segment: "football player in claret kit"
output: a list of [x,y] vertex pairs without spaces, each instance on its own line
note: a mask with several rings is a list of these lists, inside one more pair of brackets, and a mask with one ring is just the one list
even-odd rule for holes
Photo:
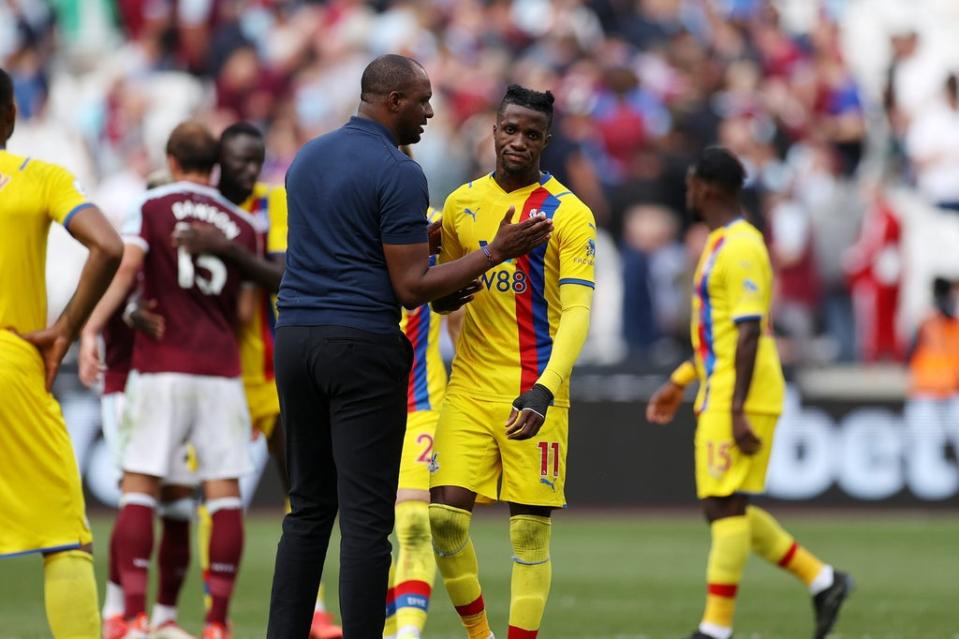
[[[467,306],[449,384],[436,431],[435,448],[430,460],[431,490],[430,520],[436,559],[452,601],[471,639],[487,639],[491,634],[480,586],[476,555],[468,531],[476,499],[508,501],[513,559],[508,638],[536,638],[551,583],[550,537],[552,509],[564,507],[569,399],[569,376],[587,335],[594,282],[595,224],[590,209],[554,177],[540,170],[540,156],[549,139],[554,96],[512,85],[502,100],[494,129],[496,171],[455,189],[444,204],[441,263],[481,250],[495,266],[481,276],[479,291]],[[500,224],[514,212],[517,220],[544,214],[555,223],[549,242],[514,260],[501,261],[488,245]]]
[[[78,188],[72,175],[62,167],[6,151],[6,142],[13,133],[16,115],[12,82],[8,74],[0,68],[0,399],[0,447],[4,453],[0,471],[0,559],[34,552],[43,555],[45,612],[54,638],[99,639],[100,627],[92,552],[92,536],[86,516],[80,476],[62,413],[50,390],[64,356],[120,264],[123,246],[105,217]],[[48,230],[55,220],[90,251],[73,297],[53,326],[47,327],[45,266]]]
[[[250,123],[238,122],[226,128],[221,135],[219,143],[220,176],[217,188],[224,197],[257,219],[260,224],[261,255],[250,253],[239,243],[231,241],[215,227],[192,225],[177,230],[174,237],[177,245],[194,254],[212,254],[239,268],[246,278],[259,284],[252,293],[251,314],[240,327],[238,335],[244,388],[256,440],[250,443],[256,469],[241,480],[241,493],[245,508],[249,507],[267,460],[263,447],[263,439],[278,467],[285,494],[290,492],[285,460],[284,441],[273,363],[275,323],[274,296],[282,279],[287,242],[287,205],[285,188],[258,181],[265,158],[265,147],[262,133]],[[325,607],[325,587],[321,581],[311,627],[311,639],[337,639],[342,636],[342,629],[334,623],[333,616]],[[210,539],[209,517],[202,508],[200,518],[201,539]],[[206,575],[209,560],[201,551],[201,563]]]
[[728,639],[732,635],[736,596],[742,572],[750,551],[791,572],[807,586],[813,598],[815,617],[814,638],[821,639],[828,634],[851,587],[850,577],[823,563],[795,541],[766,510],[749,504],[750,495],[763,493],[776,422],[782,410],[785,385],[776,346],[770,328],[773,274],[763,235],[743,217],[738,199],[747,174],[739,159],[722,147],[705,148],[687,175],[687,209],[704,220],[711,231],[695,272],[691,328],[694,359],[683,363],[649,401],[646,418],[653,423],[670,423],[682,401],[685,385],[700,381],[695,406],[697,425],[694,444],[697,493],[710,526],[712,540],[707,567],[707,599],[702,621],[690,639]]
[[[204,639],[229,637],[227,614],[243,546],[242,508],[238,479],[251,470],[248,446],[251,429],[242,383],[236,329],[240,322],[241,296],[250,292],[244,285],[239,270],[213,255],[191,255],[170,241],[176,227],[197,222],[210,225],[254,254],[259,250],[257,222],[206,184],[217,158],[217,141],[201,124],[186,122],[173,129],[167,144],[167,159],[174,183],[148,191],[124,222],[125,258],[110,288],[90,320],[90,332],[96,334],[119,307],[141,269],[143,299],[156,300],[156,312],[164,318],[165,330],[159,340],[139,332],[135,335],[131,373],[126,386],[126,406],[120,432],[123,475],[121,509],[116,522],[116,544],[129,639],[146,636],[150,629],[145,612],[147,573],[153,542],[153,519],[161,483],[182,484],[201,481],[212,523],[207,581],[212,599],[203,633]],[[196,473],[183,471],[184,442],[191,444],[196,458]]]

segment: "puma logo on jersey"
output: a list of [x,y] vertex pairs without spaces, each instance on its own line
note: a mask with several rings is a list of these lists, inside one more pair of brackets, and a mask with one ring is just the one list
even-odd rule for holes
[[470,208],[464,208],[464,213],[472,218],[474,222],[476,222],[476,218],[477,212],[481,209],[477,208],[475,212],[470,209]]

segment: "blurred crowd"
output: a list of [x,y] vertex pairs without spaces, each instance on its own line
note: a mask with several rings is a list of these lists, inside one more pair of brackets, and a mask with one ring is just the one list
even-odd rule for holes
[[372,56],[390,51],[411,55],[423,63],[433,82],[435,116],[413,152],[427,174],[434,207],[459,184],[493,168],[491,128],[498,102],[509,82],[554,91],[558,113],[542,165],[591,206],[602,229],[597,258],[599,288],[587,358],[602,364],[632,358],[665,363],[680,358],[687,344],[692,272],[707,231],[684,211],[684,176],[691,159],[703,146],[718,142],[737,152],[749,169],[744,214],[766,234],[777,276],[775,324],[787,363],[901,360],[908,340],[899,316],[903,223],[888,190],[905,184],[932,207],[959,212],[959,88],[942,64],[929,66],[922,34],[906,25],[876,32],[884,58],[877,78],[866,78],[850,60],[849,16],[865,3],[852,0],[403,0],[310,2],[293,0],[0,0],[0,64],[13,75],[21,118],[9,148],[68,165],[113,219],[119,219],[152,170],[162,166],[165,135],[185,117],[199,117],[217,131],[239,118],[254,122],[266,132],[268,156],[262,179],[279,183],[301,143],[342,124],[356,108],[359,73]]

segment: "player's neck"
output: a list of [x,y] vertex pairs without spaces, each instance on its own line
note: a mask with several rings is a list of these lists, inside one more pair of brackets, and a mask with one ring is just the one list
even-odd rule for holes
[[707,211],[703,217],[709,229],[712,231],[728,225],[738,219],[742,218],[742,213],[738,208],[723,204],[710,211]]
[[535,183],[538,183],[542,175],[538,165],[527,172],[523,173],[508,173],[502,166],[497,166],[493,178],[503,191],[509,193],[527,187]]
[[231,187],[228,185],[221,183],[219,186],[220,193],[228,200],[234,204],[239,205],[246,201],[248,199],[252,192],[238,187]]
[[210,186],[210,175],[208,174],[196,172],[178,172],[172,176],[174,181],[183,182],[187,182],[203,186]]

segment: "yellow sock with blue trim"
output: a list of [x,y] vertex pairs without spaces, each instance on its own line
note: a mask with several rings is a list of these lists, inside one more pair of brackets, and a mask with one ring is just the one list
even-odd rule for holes
[[433,551],[430,529],[429,505],[426,501],[411,500],[398,503],[395,508],[395,527],[399,549],[396,562],[394,595],[395,599],[397,632],[398,639],[418,638],[426,624],[428,609],[436,571],[436,562]]
[[436,560],[451,600],[468,634],[469,639],[487,639],[491,633],[478,577],[478,564],[473,544],[468,532],[472,515],[469,511],[442,504],[430,504],[429,511],[433,547]]
[[728,639],[732,633],[738,587],[750,550],[750,524],[747,516],[736,516],[716,520],[711,525],[711,545],[707,567],[707,597],[705,611],[699,627],[700,631],[717,639]]
[[511,583],[511,596],[509,616],[508,639],[536,639],[550,590],[552,572],[550,554],[551,520],[549,517],[530,515],[517,515],[510,518],[510,535],[513,551],[513,561]]
[[804,583],[813,595],[832,585],[833,570],[802,546],[798,544],[792,536],[784,530],[775,518],[765,510],[750,505],[747,510],[751,531],[751,542],[753,551],[768,561],[787,570]]
[[92,554],[78,550],[71,550],[50,554],[44,557],[44,596],[46,613],[53,637],[57,639],[99,639],[101,633],[97,588],[94,571]]

